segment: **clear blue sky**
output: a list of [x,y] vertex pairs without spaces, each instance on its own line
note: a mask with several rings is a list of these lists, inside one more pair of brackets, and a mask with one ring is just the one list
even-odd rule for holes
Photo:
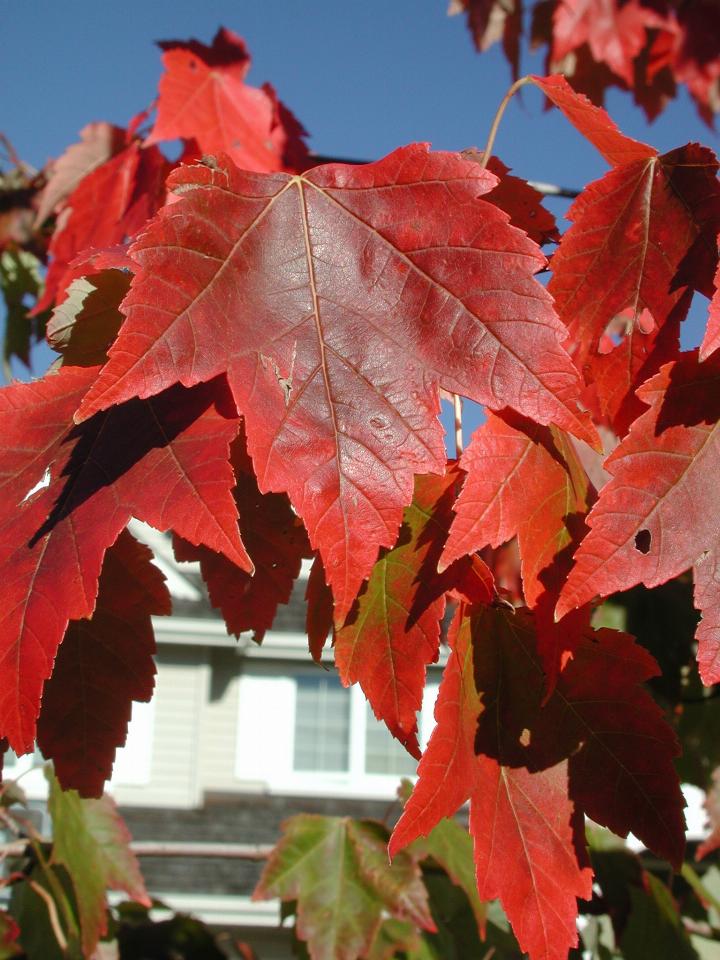
[[[62,152],[86,122],[105,119],[122,125],[153,100],[161,71],[160,54],[153,41],[194,37],[208,43],[220,24],[235,30],[247,40],[254,59],[249,81],[257,85],[269,80],[310,132],[310,147],[318,153],[373,159],[400,145],[417,140],[429,141],[438,149],[457,149],[483,145],[495,110],[510,82],[509,69],[497,47],[480,56],[474,51],[462,17],[446,17],[447,0],[314,0],[127,0],[122,4],[103,0],[30,0],[12,4],[5,0],[2,5],[2,55],[0,59],[0,126],[25,160],[37,166]],[[539,93],[529,88],[507,110],[494,151],[522,177],[580,187],[606,170],[605,164],[556,111],[545,113]],[[718,136],[703,125],[684,92],[651,127],[626,94],[612,92],[607,109],[625,133],[646,140],[663,151],[696,139],[718,150]],[[685,336],[686,347],[698,343],[706,307],[701,303]],[[542,72],[542,57],[525,57],[523,72]],[[556,214],[565,208],[555,203]]]

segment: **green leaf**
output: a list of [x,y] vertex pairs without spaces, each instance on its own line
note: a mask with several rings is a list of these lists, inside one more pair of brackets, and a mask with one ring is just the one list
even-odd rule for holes
[[383,921],[377,930],[370,949],[366,955],[365,960],[392,960],[400,951],[404,955],[420,949],[421,940],[420,933],[414,925],[406,921],[390,918]]
[[58,352],[63,354],[64,362],[79,366],[92,366],[106,362],[108,348],[114,341],[123,319],[119,306],[129,289],[131,277],[128,273],[115,269],[108,269],[94,275],[73,280],[68,290],[66,299],[54,309],[47,327],[48,342]]
[[311,960],[354,960],[369,950],[384,913],[400,920],[408,920],[427,930],[434,929],[427,902],[427,895],[417,866],[409,855],[403,854],[389,864],[387,852],[388,832],[380,823],[300,814],[283,823],[283,836],[267,863],[253,897],[258,900],[279,897],[283,900],[297,900],[297,936],[307,941]]
[[424,869],[423,876],[430,898],[431,907],[437,931],[424,933],[424,948],[411,956],[411,960],[464,960],[489,956],[494,960],[520,960],[524,956],[517,943],[499,903],[488,904],[485,937],[481,940],[473,911],[463,890],[451,881],[446,874],[430,869]]
[[652,875],[646,873],[644,887],[630,887],[631,912],[622,935],[620,943],[624,960],[698,960],[698,955],[683,927],[681,919],[671,894],[667,887]]
[[48,765],[44,770],[50,786],[49,809],[53,822],[53,863],[64,866],[70,876],[77,901],[83,950],[89,955],[107,931],[106,889],[122,889],[132,898],[150,907],[150,903],[136,859],[130,849],[130,835],[111,798],[105,795],[99,799],[82,799],[75,790],[62,791],[51,769]]
[[14,356],[19,358],[29,368],[30,345],[33,339],[40,340],[44,334],[44,315],[33,319],[27,314],[32,304],[27,303],[28,297],[34,302],[42,286],[39,260],[29,251],[8,249],[0,252],[0,290],[4,299],[6,311],[3,357],[6,363]]

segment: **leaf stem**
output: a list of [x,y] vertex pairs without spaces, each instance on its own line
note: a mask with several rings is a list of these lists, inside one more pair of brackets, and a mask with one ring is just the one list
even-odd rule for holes
[[532,82],[532,77],[527,75],[514,82],[505,95],[498,108],[491,125],[486,145],[479,166],[484,169],[489,161],[499,127],[501,121],[506,108],[516,92],[524,86]]
[[78,926],[62,886],[43,852],[41,843],[33,839],[30,842],[40,867],[51,889],[55,901],[59,906],[68,932],[73,935],[79,935]]
[[38,883],[32,879],[28,879],[27,881],[32,890],[44,901],[47,909],[49,921],[54,935],[62,953],[66,955],[68,947],[68,942],[64,934],[59,918],[55,902],[49,892]]
[[456,455],[458,461],[464,450],[463,437],[462,410],[462,398],[457,394],[453,394],[454,423]]

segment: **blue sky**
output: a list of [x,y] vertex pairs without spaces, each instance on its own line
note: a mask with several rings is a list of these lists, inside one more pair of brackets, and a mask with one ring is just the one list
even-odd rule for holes
[[[65,150],[86,122],[103,119],[122,124],[153,100],[161,70],[160,53],[153,41],[194,37],[208,43],[221,24],[243,35],[255,59],[249,80],[256,85],[269,80],[311,133],[310,147],[318,153],[372,159],[413,140],[429,141],[440,150],[484,145],[491,119],[512,78],[498,47],[480,56],[474,51],[462,17],[446,17],[447,0],[305,0],[153,0],[112,3],[107,0],[28,0],[21,4],[3,4],[3,51],[0,60],[0,127],[26,161],[38,166]],[[506,112],[494,151],[521,176],[578,187],[605,173],[606,165],[556,111],[544,112],[540,94],[527,88]],[[702,124],[684,92],[651,127],[629,97],[617,91],[610,94],[607,108],[622,130],[665,151],[696,139],[718,150],[718,136]],[[699,303],[685,337],[686,347],[699,341],[706,306]],[[542,72],[542,56],[525,57],[523,72]],[[565,208],[555,203],[556,214]]]

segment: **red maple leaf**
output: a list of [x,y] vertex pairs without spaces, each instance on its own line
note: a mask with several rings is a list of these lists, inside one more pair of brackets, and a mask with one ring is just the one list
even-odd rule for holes
[[315,556],[308,578],[305,594],[305,599],[307,604],[306,615],[306,630],[308,637],[308,648],[312,657],[316,662],[320,662],[325,644],[333,628],[333,600],[332,593],[327,585],[322,562],[320,556]]
[[226,371],[246,428],[260,490],[286,491],[320,554],[336,600],[335,622],[342,623],[380,548],[395,543],[403,506],[411,500],[413,474],[445,470],[443,435],[437,418],[439,385],[494,407],[511,406],[542,422],[552,421],[593,442],[595,431],[575,408],[579,377],[559,341],[564,332],[533,272],[545,262],[534,243],[507,223],[504,213],[478,197],[496,184],[495,176],[454,154],[431,154],[424,145],[413,145],[365,167],[334,164],[315,168],[302,176],[246,174],[227,165],[197,166],[176,171],[168,182],[184,196],[166,209],[131,249],[140,270],[122,307],[128,316],[102,374],[81,407],[80,418],[134,395],[149,396],[178,381],[190,385]]
[[720,497],[718,461],[720,457],[718,422],[720,418],[720,354],[716,353],[701,365],[694,351],[667,365],[638,391],[639,397],[650,406],[604,464],[613,478],[606,484],[588,518],[590,531],[576,552],[574,566],[563,589],[557,609],[558,616],[596,597],[627,589],[639,583],[654,587],[693,567],[696,581],[696,604],[709,615],[701,623],[698,634],[701,675],[706,683],[720,681],[720,603],[716,548],[720,531],[720,515],[713,507]]
[[227,154],[242,168],[255,171],[271,171],[301,167],[307,157],[303,127],[280,102],[271,86],[260,90],[244,82],[251,65],[250,55],[242,38],[222,27],[209,47],[195,40],[161,42],[166,72],[160,80],[157,120],[148,140],[150,144],[178,138],[195,139],[205,155]]
[[594,105],[584,94],[575,91],[562,75],[552,75],[546,77],[532,76],[533,83],[540,88],[554,105],[560,109],[572,125],[588,140],[592,143],[610,165],[617,166],[644,159],[648,160],[657,156],[657,152],[653,147],[622,134],[604,109]]
[[566,960],[568,949],[577,944],[576,897],[590,898],[592,874],[579,847],[573,805],[567,794],[567,760],[537,773],[501,766],[493,757],[475,754],[477,719],[484,707],[474,682],[473,651],[470,622],[459,611],[451,631],[452,650],[443,677],[435,709],[436,726],[418,769],[419,780],[390,839],[391,856],[420,836],[427,836],[438,821],[453,814],[470,798],[470,829],[473,836],[478,890],[481,899],[500,897],[522,950],[529,952],[533,960]]
[[[599,341],[610,321],[625,309],[631,312],[630,323],[639,324],[643,310],[647,310],[656,326],[664,324],[683,294],[677,283],[679,268],[702,234],[696,215],[695,194],[705,198],[711,190],[717,191],[717,161],[711,151],[693,144],[662,156],[638,160],[618,167],[585,189],[566,214],[574,225],[566,232],[553,259],[553,276],[549,285],[559,313],[569,326],[578,363],[584,363],[589,355],[597,352]],[[623,248],[623,269],[619,272],[613,265],[617,249]]]
[[84,797],[101,797],[105,781],[110,778],[116,749],[124,745],[133,701],[150,701],[153,692],[155,669],[153,658],[155,647],[151,615],[170,614],[170,599],[161,572],[151,563],[152,553],[124,530],[105,556],[99,582],[98,599],[91,619],[71,621],[59,650],[50,679],[45,684],[37,730],[38,745],[45,759],[53,760],[55,773],[64,790],[75,789]]
[[251,566],[238,535],[236,508],[230,492],[233,482],[227,449],[239,426],[224,382],[220,379],[189,391],[177,386],[150,401],[134,400],[79,427],[72,427],[72,414],[97,374],[97,368],[66,368],[35,383],[11,385],[0,393],[0,424],[5,448],[0,485],[0,535],[9,548],[3,558],[2,607],[0,614],[0,729],[18,753],[32,749],[41,691],[69,621],[92,615],[103,556],[133,515],[163,530],[171,528],[188,539],[221,551],[250,570]]
[[[543,205],[543,195],[526,181],[510,174],[509,168],[497,157],[491,156],[486,167],[498,177],[498,183],[487,195],[487,199],[502,209],[508,214],[513,225],[523,230],[537,243],[541,245],[551,240],[560,240],[555,218]],[[483,160],[483,152],[475,149],[464,150],[462,156],[479,163]]]

